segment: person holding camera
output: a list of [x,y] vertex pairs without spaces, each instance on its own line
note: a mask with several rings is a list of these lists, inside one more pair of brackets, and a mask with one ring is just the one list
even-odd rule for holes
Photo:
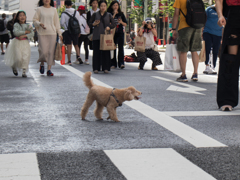
[[152,20],[151,18],[146,18],[145,21],[142,22],[142,26],[138,32],[138,36],[142,37],[143,35],[146,39],[145,52],[137,52],[138,59],[140,63],[139,67],[138,68],[139,70],[143,70],[144,65],[147,60],[147,58],[149,58],[153,61],[152,66],[152,70],[158,70],[156,66],[159,65],[163,64],[162,63],[159,52],[153,50],[155,43],[154,37],[157,37],[157,32],[153,25]]
[[[114,39],[114,43],[117,44],[118,44],[118,67],[122,69],[125,68],[124,63],[124,47],[123,49],[124,42],[124,27],[127,26],[127,21],[125,16],[122,11],[121,11],[119,2],[117,1],[112,1],[108,9],[108,12],[111,13],[115,21],[116,27]],[[114,50],[114,57],[111,61],[111,68],[113,69],[117,67],[116,50]]]

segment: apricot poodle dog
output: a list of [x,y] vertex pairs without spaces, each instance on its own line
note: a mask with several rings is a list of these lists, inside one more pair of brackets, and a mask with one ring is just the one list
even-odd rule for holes
[[83,80],[87,88],[88,87],[89,88],[89,92],[87,96],[86,100],[81,110],[81,114],[82,120],[85,120],[89,108],[93,103],[96,99],[96,108],[94,112],[95,115],[98,120],[103,120],[102,115],[103,108],[106,107],[109,115],[110,116],[106,119],[110,119],[116,122],[119,122],[118,117],[117,119],[116,109],[119,105],[120,107],[124,101],[130,101],[134,99],[138,101],[139,97],[142,93],[134,88],[133,86],[127,87],[129,88],[117,89],[113,89],[100,86],[94,84],[91,79],[91,72],[86,72],[83,77]]

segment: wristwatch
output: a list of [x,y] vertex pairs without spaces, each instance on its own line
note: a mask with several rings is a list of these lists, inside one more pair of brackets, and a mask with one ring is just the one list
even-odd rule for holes
[[176,30],[176,28],[172,28],[172,30]]

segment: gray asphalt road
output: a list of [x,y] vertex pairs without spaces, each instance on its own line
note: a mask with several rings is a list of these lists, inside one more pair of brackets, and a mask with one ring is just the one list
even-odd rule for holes
[[[95,104],[90,108],[86,121],[82,121],[80,117],[80,110],[85,100],[88,90],[84,85],[80,77],[58,64],[52,68],[55,77],[48,77],[39,73],[39,64],[36,63],[38,55],[36,47],[32,47],[32,55],[27,79],[20,77],[14,77],[10,69],[4,65],[3,56],[0,56],[0,155],[18,153],[37,153],[37,157],[42,180],[71,180],[86,179],[117,180],[126,179],[124,173],[120,171],[104,152],[104,150],[123,149],[140,149],[171,148],[175,150],[181,155],[218,180],[235,180],[240,179],[240,117],[239,106],[235,110],[239,115],[218,115],[206,116],[200,111],[218,111],[216,101],[216,77],[203,75],[201,72],[205,65],[200,64],[199,83],[188,81],[187,85],[205,89],[202,95],[167,90],[170,86],[174,85],[180,88],[189,88],[183,85],[176,84],[175,80],[179,75],[179,73],[149,70],[150,64],[146,64],[146,70],[138,71],[136,63],[127,63],[125,70],[115,69],[108,74],[92,74],[94,78],[112,87],[121,88],[129,86],[134,86],[143,93],[141,102],[160,112],[173,111],[179,111],[197,112],[192,116],[182,116],[175,116],[174,119],[226,145],[228,147],[212,147],[198,148],[175,133],[155,122],[151,118],[128,106],[124,105],[116,110],[121,123],[116,123],[106,120],[108,115],[105,109],[103,115],[105,121],[96,121],[93,112]],[[83,73],[92,70],[90,65],[73,65],[73,68]],[[188,71],[192,69],[191,62],[188,62]],[[168,79],[168,81],[152,77],[155,76]],[[191,73],[187,73],[189,80]],[[75,60],[75,54],[71,57]],[[164,53],[160,56],[164,59]]]

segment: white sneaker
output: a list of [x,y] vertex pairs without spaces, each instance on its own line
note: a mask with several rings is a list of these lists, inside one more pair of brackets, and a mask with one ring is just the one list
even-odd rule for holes
[[210,71],[209,69],[208,74],[217,74],[217,73],[214,68],[210,68]]
[[89,62],[87,61],[84,62],[85,65],[89,65]]
[[206,66],[206,69],[202,72],[205,74],[209,74],[210,68],[210,66]]
[[80,64],[81,63],[77,60],[74,62],[72,63],[76,64]]

